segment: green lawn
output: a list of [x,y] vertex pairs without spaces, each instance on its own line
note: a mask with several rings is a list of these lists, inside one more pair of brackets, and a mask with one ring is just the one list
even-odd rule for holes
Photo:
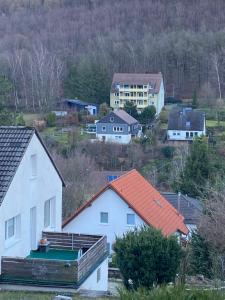
[[[59,295],[59,294],[63,295],[63,293],[49,293],[31,292],[8,292],[0,291],[0,300],[53,300],[55,295]],[[90,298],[85,297],[81,297],[76,295],[74,297],[73,295],[73,300],[90,300]],[[108,298],[104,297],[102,298],[95,298],[93,299],[100,300],[104,300],[108,299],[115,300],[118,298]]]
[[26,126],[33,126],[33,124],[34,120],[36,120],[40,118],[40,115],[39,114],[29,113],[24,113],[23,116]]
[[[206,126],[211,128],[219,126],[218,125],[218,121],[216,120],[206,120]],[[225,126],[225,121],[220,121],[220,126]]]

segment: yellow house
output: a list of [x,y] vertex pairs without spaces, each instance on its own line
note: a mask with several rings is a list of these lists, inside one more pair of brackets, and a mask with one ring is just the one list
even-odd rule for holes
[[114,109],[123,108],[125,103],[129,101],[135,104],[139,113],[146,107],[151,105],[155,106],[157,116],[161,111],[161,110],[164,105],[164,87],[162,75],[161,73],[155,74],[149,74],[127,73],[115,73],[113,77],[110,94],[110,106]]

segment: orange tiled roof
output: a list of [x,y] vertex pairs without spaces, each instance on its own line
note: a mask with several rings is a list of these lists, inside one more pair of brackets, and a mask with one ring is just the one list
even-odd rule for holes
[[161,229],[163,234],[167,236],[178,231],[182,232],[183,234],[187,234],[188,230],[184,223],[184,218],[152,185],[138,172],[135,169],[123,175],[111,182],[98,193],[90,200],[82,206],[68,219],[63,223],[63,227],[65,226],[82,211],[92,203],[101,194],[107,189],[110,188],[114,190],[139,216],[143,219],[145,223],[158,229]]

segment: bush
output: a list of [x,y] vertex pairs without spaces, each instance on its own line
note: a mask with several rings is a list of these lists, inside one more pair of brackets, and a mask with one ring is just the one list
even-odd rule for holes
[[119,290],[120,300],[224,300],[225,296],[223,291],[208,290],[185,290],[184,288],[180,287],[165,287],[161,288],[156,288],[152,290],[140,289],[137,291],[128,291],[123,289]]
[[116,262],[122,274],[125,286],[130,289],[130,283],[132,280],[132,288],[136,289],[142,287],[152,288],[154,284],[168,283],[174,280],[179,266],[181,255],[181,249],[177,241],[176,237],[164,237],[161,232],[161,231],[145,226],[140,229],[136,229],[125,234],[124,234],[122,238],[117,238],[114,248],[116,255]]
[[159,116],[159,118],[162,123],[167,124],[168,122],[168,111],[164,110],[162,110]]
[[47,114],[45,118],[47,123],[47,126],[50,127],[55,127],[56,123],[56,117],[55,113],[51,112]]
[[161,149],[161,150],[163,154],[165,157],[166,158],[173,158],[175,150],[175,147],[170,146],[166,146]]

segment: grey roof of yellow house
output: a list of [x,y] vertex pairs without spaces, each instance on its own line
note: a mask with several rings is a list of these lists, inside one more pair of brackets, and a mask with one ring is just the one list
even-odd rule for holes
[[0,126],[0,206],[4,198],[20,164],[33,135],[36,134],[36,135],[40,141],[49,157],[58,174],[62,181],[63,185],[65,184],[61,175],[53,161],[48,151],[42,141],[40,137],[34,128],[28,127]]
[[191,108],[185,107],[187,108],[176,108],[172,110],[171,111],[169,115],[168,126],[168,130],[172,130],[191,131],[202,131],[204,130],[205,122],[205,115],[204,113],[199,111],[193,110]]
[[155,94],[159,93],[161,83],[163,80],[162,74],[160,73],[153,74],[137,73],[114,73],[114,74],[111,87],[111,92],[115,92],[117,89],[116,87],[119,83],[119,85],[123,84],[124,85],[151,85],[152,89],[150,91]]

